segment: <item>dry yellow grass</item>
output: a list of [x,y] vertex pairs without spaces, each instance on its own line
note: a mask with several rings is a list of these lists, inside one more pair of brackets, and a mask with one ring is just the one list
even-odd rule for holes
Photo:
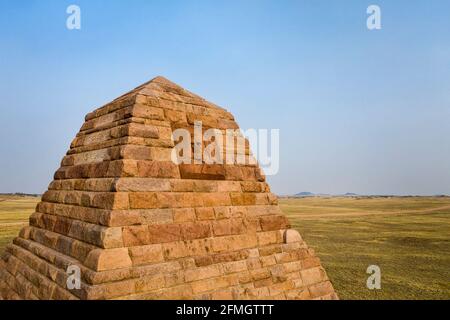
[[[298,229],[309,245],[315,249],[321,260],[341,299],[450,299],[450,198],[438,197],[410,197],[408,198],[317,198],[281,199],[280,204],[283,210],[289,217],[294,227]],[[369,291],[366,286],[366,270],[369,265],[377,265],[381,268],[382,278],[382,290]]]
[[17,236],[20,229],[28,224],[28,218],[34,211],[36,206],[40,199],[39,197],[4,196],[0,195],[0,254],[3,252],[4,248],[13,238]]

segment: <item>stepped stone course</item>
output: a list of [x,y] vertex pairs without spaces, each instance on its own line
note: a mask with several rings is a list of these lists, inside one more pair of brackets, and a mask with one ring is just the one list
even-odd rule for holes
[[[172,134],[175,129],[184,128],[193,134],[195,121],[201,121],[204,129],[215,128],[222,131],[239,128],[232,114],[160,76],[85,116],[85,121],[35,211],[28,224],[7,248],[0,262],[0,299],[266,299],[338,299],[333,287],[313,250],[308,247],[278,207],[276,196],[272,194],[263,174],[257,164],[175,164],[170,156],[175,145]],[[70,290],[67,286],[69,266],[78,266],[81,272],[81,288]],[[248,145],[244,153],[251,155]]]

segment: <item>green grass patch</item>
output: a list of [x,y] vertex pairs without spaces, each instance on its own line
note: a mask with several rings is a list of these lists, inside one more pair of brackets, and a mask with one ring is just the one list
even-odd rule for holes
[[[314,248],[321,260],[341,299],[450,299],[450,209],[431,211],[429,209],[444,207],[450,203],[450,199],[434,198],[350,199],[337,199],[307,198],[305,199],[281,199],[280,204],[284,212],[289,216],[294,228],[298,229],[310,247]],[[381,268],[382,278],[382,290],[369,290],[366,286],[367,277],[366,270],[369,265],[377,265]],[[360,212],[360,216],[354,214],[356,208]],[[367,215],[368,211],[377,214]],[[336,216],[330,215],[339,212]],[[304,212],[305,207],[309,208]]]

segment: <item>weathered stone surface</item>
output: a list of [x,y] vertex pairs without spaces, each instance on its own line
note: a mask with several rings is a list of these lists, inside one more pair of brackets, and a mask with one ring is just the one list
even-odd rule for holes
[[[30,219],[30,226],[23,228],[0,262],[0,299],[338,299],[333,287],[313,250],[308,248],[297,231],[290,228],[289,222],[281,211],[259,167],[254,163],[238,165],[236,159],[226,164],[195,163],[178,165],[172,162],[173,130],[184,127],[193,136],[195,121],[202,121],[203,128],[213,128],[225,133],[225,129],[239,129],[229,112],[178,86],[163,78],[158,77],[87,115],[86,121],[75,138],[48,188]],[[69,289],[67,269],[77,266],[81,273],[81,289]],[[222,156],[227,151],[236,151],[238,156],[252,156],[247,140],[243,150],[231,145],[218,151]]]
[[154,245],[148,245],[130,248],[130,254],[133,265],[141,265],[154,263],[159,262],[163,262],[164,260],[162,248],[162,244],[158,244]]
[[301,242],[302,240],[300,233],[297,230],[291,229],[285,231],[284,236],[285,243],[290,243]]
[[119,269],[129,267],[133,264],[126,248],[119,248],[117,249],[106,249],[104,250],[98,249],[91,251],[85,262],[84,262],[86,266],[96,271],[101,271]]

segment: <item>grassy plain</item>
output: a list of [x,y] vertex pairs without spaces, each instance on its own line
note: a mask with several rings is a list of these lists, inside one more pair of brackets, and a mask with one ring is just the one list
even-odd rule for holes
[[[341,299],[450,299],[450,198],[439,197],[431,198],[410,197],[412,198],[320,198],[280,199],[281,208],[289,217],[294,227],[298,229],[310,247],[314,248],[319,256]],[[4,248],[18,233],[20,229],[28,223],[28,218],[34,210],[39,198],[34,197],[0,196],[0,255]],[[366,289],[366,270],[369,265],[377,265],[381,268],[382,288],[379,292]]]
[[[280,199],[280,204],[283,210],[289,217],[294,227],[298,229],[310,247],[314,248],[319,256],[341,299],[450,299],[450,198],[439,197],[371,198],[314,198]],[[381,269],[382,286],[380,290],[371,291],[366,288],[367,277],[366,270],[369,265],[378,265]]]
[[28,224],[28,218],[34,211],[36,206],[40,199],[41,198],[36,197],[0,195],[0,256],[4,250],[4,248],[13,238],[17,236],[20,229]]

